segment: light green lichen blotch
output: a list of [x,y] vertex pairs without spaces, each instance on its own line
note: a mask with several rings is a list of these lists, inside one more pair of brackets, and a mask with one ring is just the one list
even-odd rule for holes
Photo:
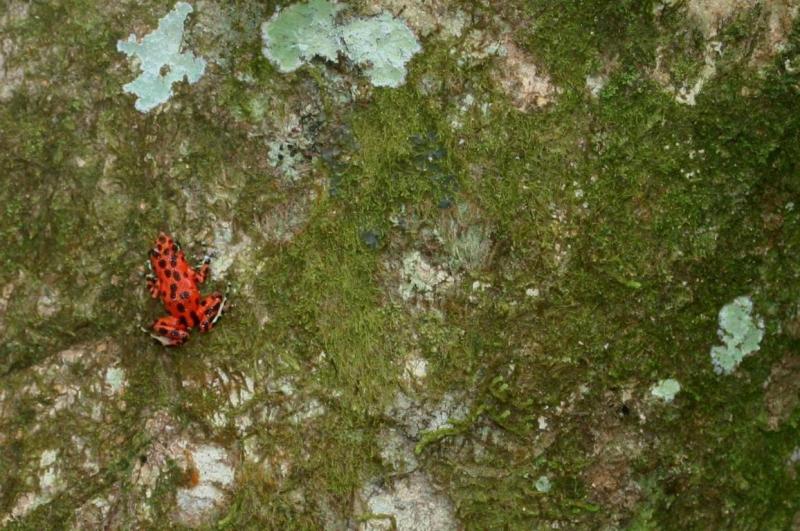
[[191,84],[197,82],[205,71],[206,62],[192,53],[180,51],[185,21],[189,13],[193,11],[192,6],[184,2],[178,2],[173,10],[161,19],[157,29],[143,38],[141,42],[137,42],[136,36],[132,33],[127,40],[117,42],[117,50],[139,60],[142,72],[135,80],[123,86],[124,91],[138,96],[134,107],[141,112],[146,112],[167,101],[172,95],[172,84],[185,79]]
[[546,493],[550,492],[552,486],[550,481],[548,477],[542,474],[536,481],[534,485],[537,491],[541,493]]
[[421,47],[414,35],[404,22],[387,13],[383,13],[377,17],[354,20],[342,29],[342,36],[345,46],[344,52],[355,63],[366,67],[365,72],[374,86],[398,87],[404,83],[406,74],[406,64],[412,56],[420,51]]
[[262,25],[263,53],[283,73],[292,72],[317,57],[336,62],[340,51],[356,64],[362,67],[374,86],[398,87],[405,81],[407,61],[422,49],[415,36],[403,21],[387,13],[368,18],[358,18],[343,26],[337,25],[335,16],[344,6],[325,0],[312,0],[306,3],[297,4],[277,13],[267,22]]
[[670,378],[661,380],[652,386],[650,391],[652,396],[668,402],[672,402],[677,394],[681,389],[681,385],[677,380]]
[[335,62],[341,46],[339,32],[335,22],[335,16],[343,7],[326,0],[312,0],[307,3],[293,5],[286,9],[278,12],[268,21],[262,25],[263,53],[283,73],[292,72],[316,56]]
[[753,302],[748,296],[741,296],[724,306],[719,313],[719,327],[718,334],[724,345],[712,347],[710,353],[715,372],[719,374],[731,374],[738,366],[744,357],[758,350],[764,334],[764,323],[762,318],[753,316]]

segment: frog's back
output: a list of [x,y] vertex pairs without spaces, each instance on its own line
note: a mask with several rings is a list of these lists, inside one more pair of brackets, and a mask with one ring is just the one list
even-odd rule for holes
[[181,324],[187,327],[196,327],[200,321],[198,312],[200,301],[200,294],[195,273],[186,261],[184,253],[170,236],[162,233],[157,239],[153,248],[150,253],[150,260],[157,282],[159,296],[169,313],[180,320]]

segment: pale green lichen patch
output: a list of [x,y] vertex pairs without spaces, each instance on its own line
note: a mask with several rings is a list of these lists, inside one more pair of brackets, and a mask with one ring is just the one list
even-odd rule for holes
[[365,72],[374,86],[398,87],[405,81],[406,65],[413,55],[420,51],[421,47],[414,35],[404,22],[388,13],[382,13],[374,17],[356,19],[343,26],[336,24],[336,15],[345,6],[324,0],[312,0],[306,3],[297,4],[275,14],[272,19],[262,25],[263,54],[275,64],[280,72],[286,73],[294,71],[315,57],[319,57],[335,63],[340,51],[358,65],[365,68]]
[[452,285],[454,281],[452,276],[445,269],[431,265],[418,251],[413,251],[403,257],[402,266],[402,277],[403,281],[399,289],[400,294],[403,300],[410,300],[416,295],[427,301],[432,301],[435,293],[443,290]]
[[651,395],[666,402],[672,402],[681,388],[680,384],[677,380],[670,378],[659,381],[651,387],[650,391]]
[[192,6],[184,2],[178,2],[173,10],[160,20],[157,30],[145,36],[141,42],[137,42],[136,36],[132,33],[126,41],[117,41],[117,50],[130,56],[138,58],[142,72],[135,80],[123,86],[124,91],[138,96],[134,107],[141,112],[147,112],[168,100],[172,95],[172,84],[185,79],[191,84],[197,82],[204,73],[206,64],[202,58],[196,57],[192,52],[180,52],[183,36],[183,29],[186,18],[193,10]]
[[724,306],[719,313],[719,325],[718,334],[725,346],[712,346],[710,353],[715,372],[719,374],[731,374],[738,366],[744,357],[758,350],[764,334],[764,320],[757,316],[753,317],[753,303],[749,296],[741,296]]
[[548,493],[551,489],[551,483],[548,477],[542,474],[536,481],[534,485],[537,491],[541,493]]
[[404,22],[387,13],[383,13],[376,17],[354,20],[342,29],[342,35],[346,54],[355,64],[366,65],[365,72],[374,86],[398,87],[405,82],[406,64],[422,48],[414,35]]
[[325,0],[312,0],[307,3],[297,4],[275,14],[270,20],[262,25],[263,51],[264,55],[273,62],[282,73],[292,72],[315,57],[321,57],[330,61],[336,61],[340,47],[339,31],[335,23],[335,16],[344,6]]
[[124,369],[117,367],[111,367],[106,370],[105,377],[105,383],[113,394],[119,393],[125,387],[126,383],[125,373]]

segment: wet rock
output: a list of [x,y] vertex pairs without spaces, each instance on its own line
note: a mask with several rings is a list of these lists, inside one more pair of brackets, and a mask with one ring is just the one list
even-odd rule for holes
[[76,510],[74,519],[69,528],[74,531],[79,531],[91,529],[120,529],[123,527],[119,519],[119,515],[113,511],[119,497],[118,493],[115,490],[106,497],[100,496],[91,499],[82,505]]
[[[116,441],[114,419],[127,408],[123,399],[127,385],[126,373],[121,367],[120,348],[112,341],[99,341],[75,345],[51,356],[41,363],[8,375],[4,383],[6,388],[0,395],[0,433],[7,434],[23,448],[40,446],[29,441],[51,441],[51,445],[38,455],[30,452],[22,452],[12,469],[4,471],[8,478],[14,478],[26,487],[13,501],[10,513],[0,516],[0,521],[24,517],[37,507],[48,503],[58,494],[74,487],[76,478],[96,474],[118,456],[119,446],[108,442]],[[28,419],[22,424],[18,424],[21,418]],[[69,426],[69,431],[64,432],[64,426]]]
[[[18,54],[19,48],[11,37],[2,37],[0,41],[0,102],[9,101],[16,89],[23,84],[25,77],[25,72],[14,56]],[[15,0],[8,3],[4,8],[4,12],[0,17],[0,34],[9,27],[28,17],[29,3]]]
[[[786,320],[784,327],[786,334],[793,339],[800,340],[800,308],[790,318]],[[2,317],[2,308],[0,305],[0,320]],[[0,304],[3,302],[0,298]]]
[[420,2],[413,0],[374,0],[366,7],[371,15],[386,11],[397,14],[402,13],[403,20],[421,37],[427,37],[433,35],[443,38],[460,37],[469,23],[469,17],[464,11],[450,6],[448,2],[441,0],[435,0],[424,2]]
[[462,395],[454,393],[448,393],[439,402],[421,401],[413,398],[401,392],[396,395],[394,403],[388,408],[386,415],[392,418],[402,429],[407,436],[415,440],[419,438],[420,434],[425,431],[432,431],[451,426],[451,421],[458,421],[463,420],[469,415],[470,402]]
[[544,107],[554,102],[561,89],[554,84],[543,66],[511,39],[508,27],[494,30],[471,30],[462,41],[460,63],[482,62],[491,59],[495,61],[496,80],[499,88],[509,97],[514,107],[523,113],[533,109]]
[[616,511],[633,511],[642,495],[638,486],[632,479],[633,472],[626,459],[620,457],[614,460],[600,461],[590,467],[585,473],[585,478],[595,500]]
[[176,493],[176,507],[175,518],[179,523],[192,527],[198,527],[211,521],[218,511],[224,504],[226,493],[232,487],[234,479],[234,470],[229,456],[225,449],[216,446],[206,445],[195,446],[189,443],[185,453],[187,460],[187,468],[192,479],[190,483],[197,483],[185,488],[180,488]]
[[405,359],[403,374],[403,380],[407,383],[421,383],[426,378],[428,370],[428,364],[427,360],[419,355],[419,353],[412,353]]
[[288,417],[289,421],[293,424],[298,425],[318,417],[324,414],[326,410],[323,404],[315,398],[312,398],[307,401],[299,405],[295,412]]
[[64,490],[65,486],[62,480],[60,470],[57,463],[58,451],[53,449],[43,451],[39,458],[37,482],[38,486],[38,491],[27,492],[17,497],[16,501],[9,514],[0,519],[0,524],[4,524],[10,521],[24,516],[38,507],[51,501],[55,495]]
[[303,177],[309,173],[315,153],[316,137],[323,123],[323,116],[317,105],[309,104],[296,112],[288,111],[280,115],[271,132],[271,139],[267,145],[267,160],[281,178],[285,185],[297,184]]
[[625,417],[641,409],[642,405],[635,399],[635,393],[628,389],[623,389],[620,394],[609,392],[605,394],[604,399],[595,402],[596,412],[595,421],[591,428],[592,444],[590,455],[591,463],[583,472],[583,478],[587,485],[591,498],[604,506],[617,526],[635,509],[643,495],[641,487],[636,483],[632,464],[645,450],[646,444],[641,431],[634,425],[626,421]]
[[214,259],[211,266],[213,275],[218,278],[225,278],[228,271],[239,255],[251,248],[251,240],[245,233],[238,233],[238,242],[234,243],[235,240],[232,222],[223,220],[217,223],[214,230],[214,242],[213,246],[214,254]]
[[560,89],[553,84],[549,76],[544,72],[542,67],[537,65],[533,58],[509,39],[505,39],[503,43],[505,54],[502,61],[503,65],[500,71],[500,85],[504,91],[511,99],[515,107],[522,112],[535,108],[543,107],[555,101],[556,96],[560,93]]
[[[21,386],[10,400],[9,409],[22,406],[23,402],[32,401],[35,421],[26,427],[30,435],[40,430],[42,420],[55,417],[68,408],[71,414],[92,418],[96,417],[99,409],[101,420],[105,410],[124,409],[125,405],[120,399],[126,386],[125,373],[120,367],[119,347],[108,340],[91,343],[76,345],[57,354],[49,361],[32,367],[28,374],[20,375]],[[97,375],[99,378],[84,378],[83,373]]]
[[781,425],[789,419],[800,401],[800,356],[787,355],[773,365],[769,377],[765,383],[765,395],[764,399],[768,414],[767,421],[768,428],[774,431],[779,429]]
[[786,49],[793,25],[797,18],[800,11],[797,2],[790,2],[783,0],[773,0],[765,3],[769,6],[764,15],[767,19],[767,31],[763,42],[753,53],[751,63],[756,66],[764,66],[770,63],[772,58]]
[[126,193],[124,185],[120,182],[110,177],[102,177],[98,182],[92,203],[93,208],[100,222],[110,230],[124,226],[133,211],[137,208],[131,196]]
[[687,10],[690,17],[698,24],[706,38],[712,38],[716,36],[724,23],[732,19],[734,15],[744,10],[752,8],[756,4],[756,0],[690,0],[687,4]]
[[382,431],[379,436],[380,454],[383,462],[393,470],[397,474],[405,474],[416,470],[418,466],[418,462],[414,453],[414,443],[405,435],[399,430],[394,428],[389,428]]
[[260,233],[267,241],[278,243],[286,243],[292,240],[305,226],[309,220],[311,206],[318,195],[313,189],[309,191],[299,191],[290,195],[286,200],[258,216],[257,225]]
[[446,290],[454,284],[454,280],[451,274],[443,268],[431,265],[422,255],[419,251],[413,251],[404,256],[402,263],[402,282],[399,288],[399,293],[404,300],[410,300],[417,297],[429,302],[433,301],[436,293]]
[[294,466],[290,456],[290,452],[281,446],[277,446],[265,457],[262,463],[262,469],[266,475],[268,477],[277,484],[282,484],[292,473]]
[[232,422],[240,434],[245,434],[253,422],[251,415],[251,403],[256,392],[256,387],[254,376],[237,370],[226,370],[218,367],[183,381],[183,385],[186,390],[198,393],[203,396],[201,402],[207,404],[211,401],[216,404],[215,408],[209,411],[205,409],[202,414],[206,415],[211,425],[217,428],[224,428]]
[[43,286],[41,295],[37,298],[36,309],[39,316],[45,319],[52,317],[60,310],[61,306],[59,299],[59,292],[56,290],[47,286]]
[[154,439],[134,467],[131,476],[131,482],[136,488],[137,493],[133,499],[133,511],[140,521],[151,521],[150,506],[147,502],[153,494],[158,480],[169,472],[170,463],[176,465],[187,479],[185,486],[176,490],[176,507],[171,517],[177,522],[190,527],[196,527],[210,523],[225,505],[234,482],[235,475],[233,455],[226,448],[204,442],[186,431],[180,430],[174,419],[164,411],[155,414],[146,424],[146,430]]
[[[769,64],[775,55],[784,49],[793,23],[798,13],[797,6],[783,0],[769,0],[762,2],[755,0],[691,0],[685,4],[689,29],[698,32],[704,42],[701,49],[685,51],[689,55],[695,54],[699,69],[696,74],[688,79],[673,79],[670,71],[673,63],[684,61],[686,57],[668,58],[667,46],[658,47],[656,54],[656,64],[653,70],[653,78],[680,103],[693,105],[706,84],[716,75],[718,62],[723,55],[727,43],[724,38],[724,28],[749,11],[760,9],[763,23],[767,30],[757,43],[753,44],[749,62],[754,66],[761,66]],[[656,14],[675,4],[674,0],[663,0],[655,9]]]
[[5,316],[13,293],[15,289],[15,283],[9,282],[0,291],[0,335],[4,334],[6,329]]
[[198,54],[223,68],[229,67],[233,50],[251,40],[253,35],[257,35],[259,25],[266,17],[264,13],[265,6],[255,1],[248,1],[237,4],[222,3],[211,0],[200,0],[195,3],[195,10],[192,31],[192,38]]
[[362,531],[374,531],[395,529],[399,531],[448,530],[458,529],[459,525],[455,519],[453,506],[449,499],[434,488],[427,475],[421,472],[415,472],[404,478],[397,479],[389,484],[383,484],[377,481],[370,482],[362,488],[356,508],[356,516],[369,515],[357,528]]

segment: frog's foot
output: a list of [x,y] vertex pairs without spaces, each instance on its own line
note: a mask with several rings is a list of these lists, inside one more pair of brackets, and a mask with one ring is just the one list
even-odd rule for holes
[[227,300],[225,296],[217,292],[216,292],[203,299],[200,305],[200,313],[201,321],[199,326],[201,331],[204,332],[211,330],[221,316],[226,305]]
[[145,262],[148,272],[145,276],[146,282],[147,287],[150,293],[152,298],[158,298],[159,294],[158,284],[157,279],[155,275],[150,261],[149,260]]
[[152,275],[147,275],[146,280],[148,289],[152,298],[159,298],[159,292],[158,283],[156,277]]
[[178,346],[186,342],[189,336],[187,329],[178,319],[172,316],[165,316],[155,321],[152,325],[150,335],[164,346]]
[[204,257],[201,263],[197,268],[195,274],[195,281],[199,284],[203,284],[208,277],[210,270],[210,265],[211,259],[215,256],[213,251],[209,251]]

